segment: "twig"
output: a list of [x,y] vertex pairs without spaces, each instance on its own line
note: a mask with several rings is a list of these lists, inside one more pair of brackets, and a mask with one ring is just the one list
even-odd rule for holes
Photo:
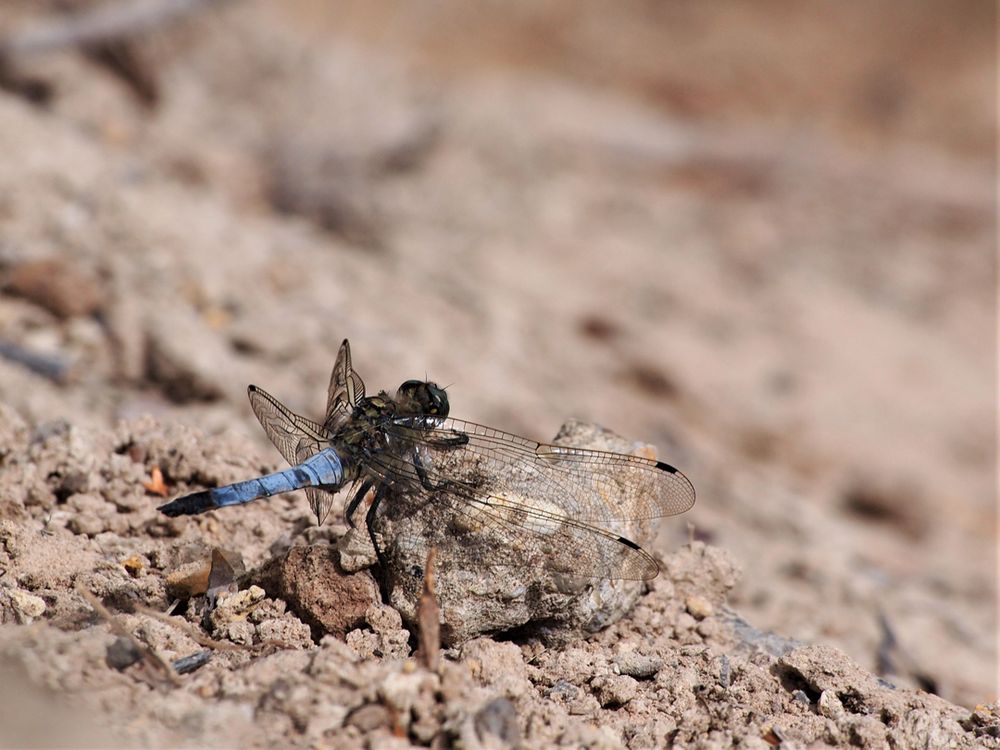
[[428,670],[436,671],[440,658],[440,623],[439,616],[440,610],[436,600],[434,572],[433,568],[436,556],[436,548],[432,547],[429,552],[426,560],[423,591],[419,600],[417,612],[419,627],[419,657],[423,664]]
[[19,364],[34,372],[58,383],[65,382],[70,368],[68,363],[63,357],[36,352],[9,341],[0,341],[0,357]]
[[9,59],[41,54],[67,47],[96,45],[148,32],[177,18],[224,0],[131,0],[110,5],[103,5],[91,11],[54,20],[12,33],[5,39],[0,41],[0,57]]
[[100,601],[97,597],[78,582],[76,587],[77,591],[100,617],[107,622],[114,633],[130,641],[137,651],[142,654],[146,661],[151,664],[176,687],[181,684],[179,679],[171,664],[158,655],[152,648],[138,641]]
[[195,671],[209,662],[211,658],[212,652],[207,650],[203,650],[182,658],[177,659],[172,662],[173,669],[179,674],[186,674]]
[[140,605],[135,605],[135,611],[177,628],[182,631],[200,645],[217,650],[236,651],[243,650],[243,647],[234,644],[216,640],[204,635],[192,624],[175,616],[170,616],[147,607]]

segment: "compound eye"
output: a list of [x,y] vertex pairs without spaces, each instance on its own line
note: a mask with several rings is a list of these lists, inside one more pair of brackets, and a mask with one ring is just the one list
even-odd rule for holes
[[413,395],[420,390],[424,384],[422,381],[414,380],[408,380],[401,384],[398,390],[401,395]]
[[447,396],[444,390],[429,382],[427,385],[430,402],[428,413],[438,416],[446,417],[449,412],[449,404]]

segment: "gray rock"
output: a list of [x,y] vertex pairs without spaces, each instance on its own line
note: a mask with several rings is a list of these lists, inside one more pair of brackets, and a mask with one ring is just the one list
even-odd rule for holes
[[[389,496],[377,531],[387,540],[385,582],[389,588],[389,600],[410,626],[417,623],[417,604],[424,585],[424,566],[430,547],[437,548],[436,593],[442,614],[441,633],[444,646],[460,643],[481,634],[525,629],[557,644],[599,630],[621,618],[647,588],[642,581],[573,576],[580,566],[579,550],[555,543],[543,558],[517,546],[517,539],[506,535],[500,524],[477,518],[473,509],[457,518],[476,534],[463,535],[450,508],[432,504],[416,507],[404,496]],[[629,453],[644,449],[596,426],[572,422],[563,425],[555,444]],[[655,536],[655,522],[648,521],[612,531],[646,546]]]

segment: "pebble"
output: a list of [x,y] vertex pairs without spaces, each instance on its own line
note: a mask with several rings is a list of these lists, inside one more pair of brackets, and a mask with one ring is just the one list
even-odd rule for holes
[[660,657],[644,655],[634,652],[628,652],[615,657],[614,662],[620,674],[639,679],[647,679],[656,675],[663,666],[663,661]]
[[132,639],[122,636],[118,636],[107,648],[105,657],[105,661],[108,666],[116,670],[121,671],[142,659],[142,653]]
[[350,631],[364,625],[368,616],[375,620],[372,627],[386,625],[386,630],[392,630],[388,620],[395,614],[372,610],[373,606],[381,606],[381,596],[377,585],[370,573],[345,574],[337,563],[334,549],[326,544],[315,544],[310,546],[293,547],[284,554],[273,559],[257,572],[256,580],[271,596],[286,601],[290,610],[316,632],[329,633],[342,638]]
[[[252,624],[244,620],[228,623],[223,632],[226,638],[237,644],[248,645],[253,645],[255,628]],[[218,633],[218,629],[214,632]]]
[[349,714],[345,722],[347,726],[354,726],[364,733],[368,733],[382,727],[389,727],[391,723],[391,716],[388,708],[380,704],[371,703],[361,706]]
[[98,516],[88,512],[74,514],[68,521],[68,527],[74,534],[85,535],[89,537],[93,537],[101,533],[105,530],[105,521]]
[[208,615],[214,632],[224,634],[235,642],[249,644],[253,643],[254,626],[246,620],[249,612],[259,604],[266,596],[264,590],[257,586],[253,585],[246,589],[231,594],[225,593],[219,595],[216,608]]
[[44,613],[46,608],[46,602],[40,597],[20,589],[13,589],[7,592],[11,603],[21,624],[27,624]]
[[21,262],[10,269],[3,280],[3,285],[8,293],[26,299],[62,319],[96,313],[105,306],[106,296],[96,275],[92,271],[68,259],[50,258]]
[[836,721],[845,715],[845,708],[834,692],[830,690],[825,690],[820,695],[818,702],[818,709],[820,714],[825,717]]
[[508,698],[497,698],[490,701],[477,711],[473,719],[475,731],[480,741],[485,743],[490,735],[498,739],[506,746],[516,747],[520,741],[520,733],[515,706]]
[[602,707],[624,706],[634,698],[638,689],[638,684],[635,679],[626,675],[596,676],[591,682],[591,687]]
[[713,605],[704,597],[695,594],[688,597],[685,601],[685,605],[687,612],[697,620],[702,620],[711,616],[714,612]]

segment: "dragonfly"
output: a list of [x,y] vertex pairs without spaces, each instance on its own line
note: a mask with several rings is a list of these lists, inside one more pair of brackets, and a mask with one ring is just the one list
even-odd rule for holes
[[[385,391],[367,397],[363,380],[353,369],[349,341],[343,340],[329,382],[326,415],[321,423],[294,413],[265,391],[251,384],[248,389],[251,407],[269,439],[292,468],[183,496],[158,507],[167,517],[194,515],[304,488],[318,524],[324,523],[341,489],[352,490],[343,515],[352,528],[361,504],[372,495],[363,520],[379,560],[384,561],[377,533],[383,509],[399,502],[436,510],[435,518],[469,550],[482,549],[482,545],[507,544],[516,554],[482,556],[488,563],[550,567],[549,559],[559,554],[572,558],[570,574],[587,578],[649,580],[659,573],[657,560],[618,530],[687,511],[695,503],[695,487],[681,471],[664,462],[634,455],[538,442],[490,427],[450,417],[446,391],[431,381],[407,380],[391,395]],[[463,564],[476,565],[476,555],[463,555]]]

